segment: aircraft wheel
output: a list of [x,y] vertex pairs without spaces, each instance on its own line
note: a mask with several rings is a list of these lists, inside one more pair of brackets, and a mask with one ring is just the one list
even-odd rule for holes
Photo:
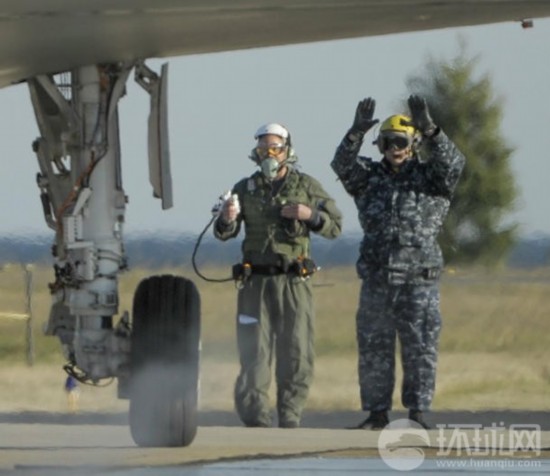
[[193,282],[182,277],[163,275],[150,277],[141,281],[136,290],[133,302],[133,320],[131,340],[131,368],[129,421],[132,438],[138,446],[146,447],[187,446],[193,441],[197,430],[197,413],[200,335],[200,296]]

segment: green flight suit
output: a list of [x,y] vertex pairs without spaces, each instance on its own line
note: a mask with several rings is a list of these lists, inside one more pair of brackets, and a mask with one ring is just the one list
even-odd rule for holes
[[[333,200],[323,189],[319,181],[290,167],[282,181],[270,182],[259,172],[237,183],[231,192],[238,195],[241,211],[236,222],[227,225],[219,217],[213,232],[218,239],[225,240],[237,236],[244,222],[245,236],[242,244],[243,262],[251,264],[253,273],[243,283],[238,295],[237,324],[237,337],[241,368],[235,387],[235,407],[242,421],[248,426],[271,426],[271,416],[268,399],[268,391],[271,379],[271,364],[274,353],[279,427],[298,426],[312,379],[314,362],[314,313],[310,280],[302,278],[292,271],[284,272],[288,264],[302,258],[310,258],[310,233],[314,232],[332,240],[341,234],[341,215]],[[312,220],[306,222],[282,218],[279,213],[284,204],[303,203],[313,210]]]

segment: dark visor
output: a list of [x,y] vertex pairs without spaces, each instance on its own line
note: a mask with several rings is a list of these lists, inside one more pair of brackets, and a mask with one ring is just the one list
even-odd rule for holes
[[395,149],[399,150],[404,149],[411,145],[412,141],[412,137],[405,135],[398,135],[392,134],[390,135],[382,135],[381,140],[382,149],[384,150]]

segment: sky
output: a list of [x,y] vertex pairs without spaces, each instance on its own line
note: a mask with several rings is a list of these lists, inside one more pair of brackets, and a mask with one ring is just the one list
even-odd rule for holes
[[[338,144],[352,122],[358,101],[369,96],[377,99],[376,117],[382,119],[401,110],[400,104],[407,96],[406,77],[422,73],[428,58],[449,61],[458,56],[460,37],[466,41],[468,57],[479,55],[477,73],[489,75],[504,112],[501,133],[515,150],[510,163],[520,191],[517,209],[508,219],[519,224],[521,236],[550,235],[549,191],[550,173],[550,58],[550,19],[535,19],[533,28],[523,29],[517,22],[288,46],[150,60],[147,65],[158,71],[163,62],[169,62],[169,125],[174,208],[162,212],[159,200],[154,199],[148,182],[146,128],[150,98],[129,78],[127,95],[120,101],[122,164],[124,189],[129,198],[126,214],[125,232],[127,236],[142,234],[200,233],[211,217],[210,210],[220,194],[257,169],[248,156],[255,143],[253,136],[259,126],[268,122],[282,122],[290,131],[302,171],[316,177],[335,199],[344,216],[344,234],[359,231],[356,208],[337,180],[329,165]],[[39,167],[30,145],[38,133],[26,84],[0,89],[0,160],[4,165],[0,180],[0,200],[2,204],[0,236],[51,233],[44,222],[35,177]],[[363,145],[361,154],[378,158],[380,153],[371,145],[372,131]]]

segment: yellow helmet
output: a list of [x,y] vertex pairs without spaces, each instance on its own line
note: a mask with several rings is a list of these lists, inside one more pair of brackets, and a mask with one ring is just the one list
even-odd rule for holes
[[418,145],[420,141],[420,135],[416,128],[413,126],[411,118],[403,114],[389,116],[381,125],[379,130],[379,134],[376,140],[376,143],[381,153],[385,153],[384,152],[390,143],[395,143],[395,140],[387,140],[391,137],[394,139],[400,139],[399,148]]
[[410,117],[403,115],[392,115],[383,122],[380,127],[380,134],[386,131],[390,131],[400,133],[404,133],[413,137],[417,132],[413,125]]

